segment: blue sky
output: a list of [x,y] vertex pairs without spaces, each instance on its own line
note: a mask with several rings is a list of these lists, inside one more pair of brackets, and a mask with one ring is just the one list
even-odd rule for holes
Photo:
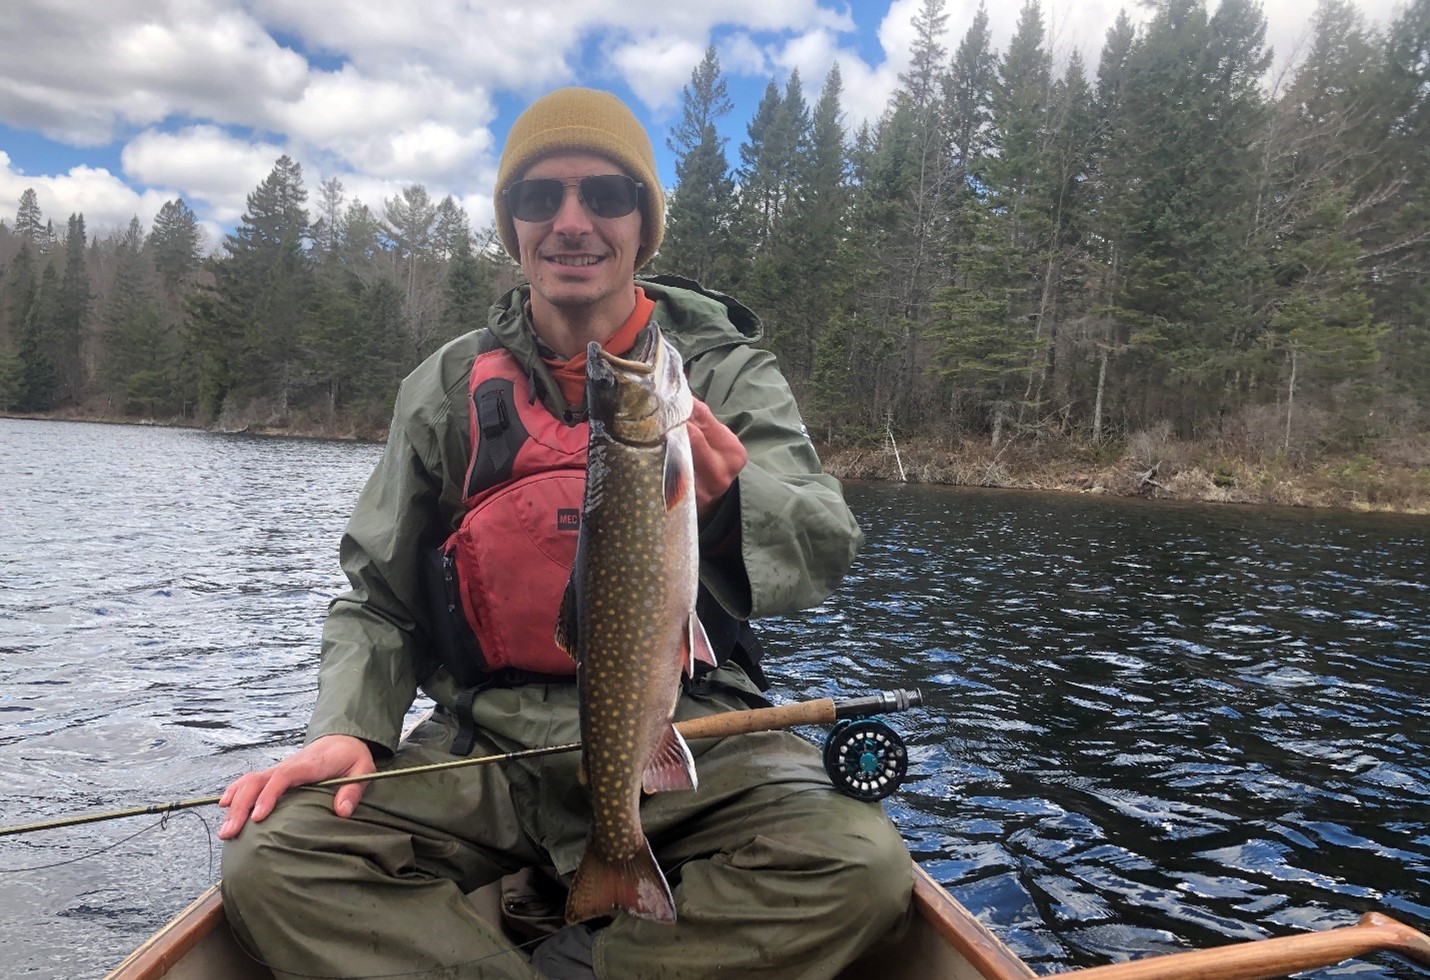
[[[797,67],[810,102],[835,62],[843,74],[845,122],[851,130],[881,112],[907,64],[913,21],[925,0],[586,0],[559,4],[536,0],[116,0],[78,7],[69,0],[0,1],[0,217],[10,220],[22,190],[35,189],[43,212],[60,226],[72,211],[82,212],[92,233],[109,234],[137,216],[146,228],[163,202],[181,195],[202,219],[214,248],[243,211],[245,198],[285,152],[302,164],[311,199],[321,179],[332,177],[381,216],[383,201],[420,182],[436,197],[452,193],[479,227],[490,221],[492,185],[501,144],[515,114],[543,92],[567,83],[609,89],[627,101],[650,129],[664,183],[674,183],[674,161],[664,142],[678,117],[680,92],[709,43],[715,43],[735,107],[725,122],[731,163],[755,106],[771,77],[782,84]],[[1095,66],[1105,30],[1123,4],[1116,0],[1043,1],[1054,56],[1078,49]],[[1308,30],[1315,4],[1306,0],[1265,0],[1270,36],[1280,66],[1290,62]],[[946,0],[946,46],[952,52],[974,17],[978,0]],[[1007,44],[1022,4],[992,1],[988,7],[996,47]],[[1360,0],[1368,23],[1386,25],[1395,0]],[[1146,13],[1128,1],[1134,20]]]

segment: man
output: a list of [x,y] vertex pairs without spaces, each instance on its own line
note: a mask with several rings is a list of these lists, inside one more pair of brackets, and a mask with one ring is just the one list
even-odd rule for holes
[[[563,88],[537,101],[515,122],[501,158],[496,200],[499,233],[528,280],[492,308],[487,328],[447,344],[403,381],[384,457],[359,498],[340,550],[353,589],[333,602],[325,625],[318,697],[305,746],[271,769],[243,775],[225,791],[223,882],[226,909],[239,937],[281,977],[385,976],[830,977],[898,923],[908,910],[908,854],[880,807],[840,797],[829,785],[814,747],[786,732],[693,743],[700,789],[657,794],[641,803],[642,824],[674,890],[678,919],[672,926],[627,916],[561,929],[526,962],[465,900],[464,893],[525,868],[546,867],[569,880],[584,847],[590,816],[573,754],[320,790],[305,786],[324,779],[445,760],[474,748],[480,755],[579,739],[574,675],[556,673],[545,655],[563,580],[513,529],[520,515],[485,504],[547,491],[512,470],[512,461],[550,456],[559,472],[559,443],[583,440],[584,353],[589,340],[626,354],[654,321],[683,356],[696,404],[690,427],[701,541],[702,618],[724,663],[681,694],[677,718],[744,708],[758,695],[741,621],[805,608],[825,598],[845,572],[862,538],[834,480],[824,475],[772,355],[752,346],[759,322],[739,304],[686,283],[634,278],[662,241],[665,207],[648,136],[623,103],[605,92]],[[432,549],[475,520],[469,542],[499,541],[494,557],[457,556],[464,599],[508,596],[472,626],[488,669],[476,671],[438,637],[450,632],[419,571]],[[419,685],[439,708],[399,749],[399,731]],[[541,430],[504,448],[498,433]]]

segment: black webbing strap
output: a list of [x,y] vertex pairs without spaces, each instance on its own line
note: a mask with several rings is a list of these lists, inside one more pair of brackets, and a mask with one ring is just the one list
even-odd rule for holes
[[476,730],[472,714],[475,698],[483,688],[478,685],[460,690],[454,709],[458,725],[458,731],[450,750],[453,755],[468,756],[475,746]]

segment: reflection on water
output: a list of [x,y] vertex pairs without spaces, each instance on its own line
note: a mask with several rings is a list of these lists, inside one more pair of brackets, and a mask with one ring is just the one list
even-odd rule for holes
[[[921,685],[929,707],[903,726],[921,779],[908,786],[892,807],[917,858],[1041,972],[1161,951],[1352,923],[1361,911],[1378,908],[1423,929],[1430,923],[1430,679],[1430,585],[1423,568],[1430,523],[1420,519],[1169,505],[1065,496],[852,486],[848,494],[871,540],[845,589],[816,613],[815,631],[793,621],[770,631],[782,685],[803,693],[852,692],[864,686]],[[1372,975],[1418,975],[1387,958]]]
[[[1350,923],[1363,909],[1380,908],[1424,930],[1430,923],[1430,783],[1426,664],[1430,640],[1430,585],[1422,568],[1430,522],[1416,519],[1153,504],[1079,497],[855,486],[849,492],[870,541],[841,592],[810,615],[765,624],[773,675],[784,697],[863,693],[871,688],[921,686],[928,707],[887,719],[907,737],[918,778],[888,804],[917,858],[1041,972],[1153,951]],[[317,638],[326,602],[344,583],[334,555],[346,513],[379,452],[372,446],[0,419],[0,824],[212,794],[240,771],[271,762],[299,740],[314,693]],[[132,838],[148,818],[0,840],[0,869],[71,863],[27,873],[0,873],[0,935],[15,974],[60,978],[99,975],[212,881],[211,807]],[[1412,968],[1381,957],[1357,976],[1418,976]]]

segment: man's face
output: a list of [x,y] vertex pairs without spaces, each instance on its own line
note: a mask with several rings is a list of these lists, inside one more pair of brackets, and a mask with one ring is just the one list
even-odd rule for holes
[[619,218],[603,218],[593,215],[581,202],[575,181],[582,177],[622,173],[617,165],[602,157],[585,153],[568,153],[541,159],[522,175],[524,179],[555,178],[568,182],[559,211],[549,221],[537,222],[514,220],[520,264],[532,288],[533,311],[538,313],[543,302],[564,311],[598,313],[604,305],[623,320],[630,302],[636,257],[641,244],[641,212],[639,208]]

